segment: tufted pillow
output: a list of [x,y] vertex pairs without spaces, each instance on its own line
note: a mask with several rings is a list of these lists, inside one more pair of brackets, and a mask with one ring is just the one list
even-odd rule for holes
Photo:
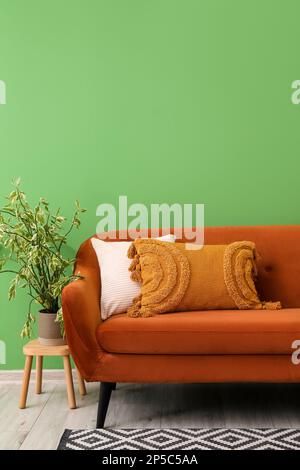
[[131,272],[131,279],[141,284],[141,293],[134,300],[133,305],[127,310],[129,317],[150,316],[156,313],[183,311],[217,309],[276,309],[281,308],[280,302],[266,302],[260,300],[256,290],[254,281],[257,274],[255,260],[255,246],[253,242],[245,241],[235,242],[228,245],[206,245],[200,250],[189,250],[184,243],[169,244],[157,240],[147,239],[140,239],[133,242],[129,248],[128,255],[132,262],[129,268]]

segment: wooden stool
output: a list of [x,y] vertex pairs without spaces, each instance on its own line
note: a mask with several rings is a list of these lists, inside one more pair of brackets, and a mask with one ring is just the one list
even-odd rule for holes
[[[26,357],[25,363],[23,380],[19,405],[19,408],[24,409],[26,406],[27,395],[31,372],[33,356],[36,356],[36,381],[35,390],[38,395],[42,392],[42,379],[43,357],[46,356],[62,356],[64,366],[67,390],[68,401],[70,409],[76,409],[76,404],[70,360],[70,351],[68,345],[54,346],[47,346],[40,344],[38,340],[31,341],[23,347],[23,352]],[[85,384],[78,370],[76,368],[80,395],[86,395],[86,391]]]

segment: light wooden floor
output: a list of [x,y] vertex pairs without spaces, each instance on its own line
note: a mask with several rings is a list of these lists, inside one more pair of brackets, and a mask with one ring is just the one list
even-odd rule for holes
[[[117,384],[117,390],[113,391],[105,426],[118,428],[185,427],[300,427],[300,385],[243,384],[145,385]],[[43,395],[35,395],[31,384],[28,399],[28,409],[18,410],[20,381],[8,377],[3,381],[3,375],[0,384],[0,449],[55,449],[65,428],[74,429],[95,427],[98,392],[98,384],[87,384],[88,395],[80,398],[77,390],[78,409],[68,410],[64,382],[59,379],[45,380]]]

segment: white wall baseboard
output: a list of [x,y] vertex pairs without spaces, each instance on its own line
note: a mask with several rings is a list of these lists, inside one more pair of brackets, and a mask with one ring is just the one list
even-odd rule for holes
[[[0,370],[0,383],[21,383],[23,376],[23,370]],[[48,381],[65,381],[64,369],[43,369],[43,382]],[[73,368],[73,381],[77,381],[76,371]],[[31,378],[34,379],[36,374],[35,369],[32,369]]]

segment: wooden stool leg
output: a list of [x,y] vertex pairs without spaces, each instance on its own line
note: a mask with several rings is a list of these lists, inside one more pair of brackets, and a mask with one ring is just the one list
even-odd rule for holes
[[84,380],[81,376],[81,375],[78,369],[76,367],[77,376],[79,391],[80,395],[83,396],[87,394]]
[[41,394],[42,392],[42,376],[43,360],[43,356],[36,356],[36,385],[35,390],[37,394]]
[[72,374],[69,356],[63,356],[64,367],[66,380],[67,391],[69,406],[70,409],[74,409],[76,408],[76,404],[74,390]]
[[32,364],[33,356],[31,356],[27,355],[26,357],[24,371],[23,380],[20,397],[19,406],[20,409],[24,409],[26,406],[26,404],[28,389],[30,378]]

